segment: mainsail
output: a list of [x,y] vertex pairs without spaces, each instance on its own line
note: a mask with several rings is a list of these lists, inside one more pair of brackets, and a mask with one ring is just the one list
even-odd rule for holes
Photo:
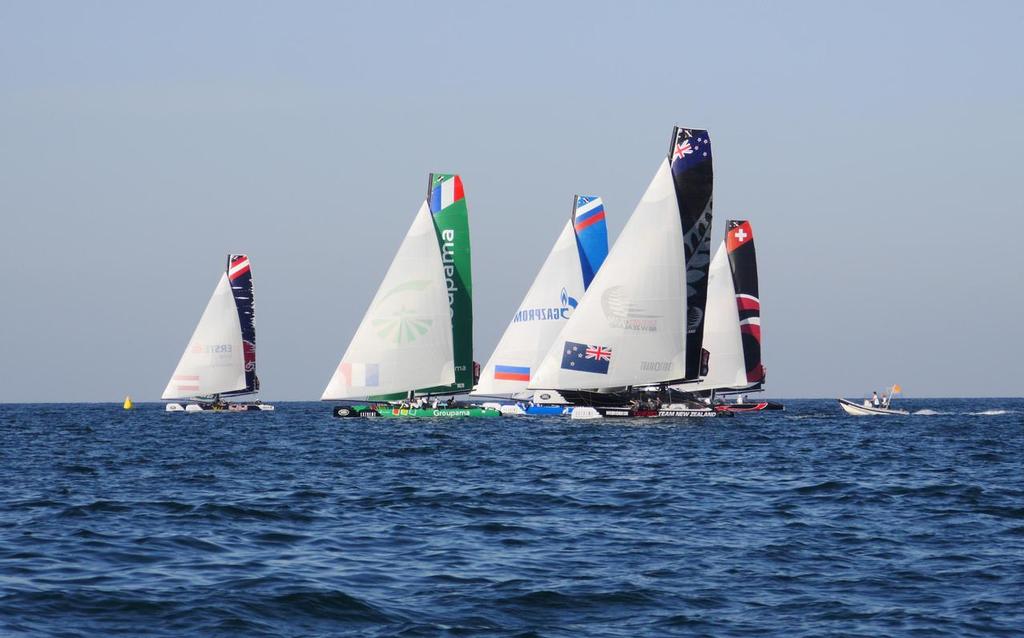
[[607,232],[603,203],[600,197],[577,195],[573,199],[572,216],[566,224],[484,368],[473,394],[512,394],[526,389],[531,375],[574,310],[608,253]]
[[708,374],[695,383],[677,386],[681,391],[696,391],[719,389],[741,389],[764,382],[765,373],[761,360],[761,334],[756,257],[752,228],[746,220],[729,220],[726,224],[726,239],[717,251],[710,267],[704,345],[709,354]]
[[[222,275],[176,368],[162,395],[162,399],[182,399],[220,394],[242,394],[255,391],[258,386],[255,374],[255,331],[253,322],[252,281],[248,258],[243,255],[230,255],[227,269]],[[240,288],[235,290],[236,281]]]
[[453,381],[431,387],[411,386],[407,390],[414,389],[423,393],[450,393],[467,392],[472,389],[474,381],[471,253],[467,205],[461,178],[454,174],[431,173],[429,177],[427,199],[440,246],[440,251],[447,301],[450,311],[455,377]]
[[[662,383],[687,379],[691,332],[702,328],[708,259],[701,266],[699,256],[706,241],[706,234],[711,218],[711,148],[706,130],[676,128],[673,133],[673,148],[661,165],[581,302],[552,345],[528,386],[537,389],[598,389]],[[688,321],[688,297],[701,304]]]
[[246,394],[258,392],[259,388],[259,380],[256,374],[256,345],[253,282],[249,258],[243,254],[232,254],[228,256],[227,273],[239,320],[242,342],[244,365],[246,380],[246,387],[240,390],[223,393],[227,395]]
[[446,284],[446,272],[442,264],[442,254],[429,203],[424,201],[343,357],[322,396],[322,400],[351,399],[381,394],[404,393],[413,389],[442,384],[452,384],[456,379],[452,339],[452,315],[449,305],[450,288]]
[[711,147],[708,131],[675,127],[669,153],[669,158],[681,220],[686,259],[687,310],[686,341],[686,379],[696,379],[707,371],[703,369],[702,345],[707,294],[712,218],[713,173]]

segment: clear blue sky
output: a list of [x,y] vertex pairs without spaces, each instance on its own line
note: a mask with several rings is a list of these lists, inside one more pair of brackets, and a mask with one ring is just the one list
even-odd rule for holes
[[710,129],[715,151],[715,237],[728,217],[749,218],[758,236],[768,388],[773,396],[855,395],[898,381],[909,395],[1022,395],[1024,295],[1017,231],[1024,202],[1024,44],[1024,4],[1010,2],[708,3],[340,3],[3,2],[0,8],[0,401],[157,399],[231,251],[250,253],[256,284],[260,373],[267,399],[318,398],[424,195],[428,171],[460,172],[465,182],[473,232],[477,360],[485,361],[567,217],[573,192],[602,194],[614,238],[661,160],[674,123]]

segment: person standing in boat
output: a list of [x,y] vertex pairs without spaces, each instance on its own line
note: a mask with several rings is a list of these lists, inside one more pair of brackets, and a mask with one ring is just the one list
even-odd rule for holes
[[889,406],[890,398],[888,394],[884,393],[883,393],[881,401],[881,407],[888,410]]
[[881,407],[881,403],[878,396],[877,391],[873,391],[871,402],[874,407]]

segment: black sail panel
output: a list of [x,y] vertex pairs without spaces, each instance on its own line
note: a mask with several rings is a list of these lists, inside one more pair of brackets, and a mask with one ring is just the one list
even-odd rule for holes
[[695,379],[701,375],[703,335],[710,257],[710,234],[712,222],[712,201],[713,177],[711,144],[707,130],[675,127],[668,155],[675,187],[682,228],[686,262],[687,307],[686,346],[686,379]]
[[232,254],[228,256],[227,269],[227,274],[238,313],[244,353],[246,388],[225,394],[231,395],[250,394],[259,391],[259,382],[256,372],[256,346],[253,287],[252,276],[249,259],[245,254]]
[[765,370],[762,362],[760,308],[755,244],[750,222],[743,220],[729,220],[726,224],[726,243],[736,298],[747,378],[748,383],[763,383],[765,379]]

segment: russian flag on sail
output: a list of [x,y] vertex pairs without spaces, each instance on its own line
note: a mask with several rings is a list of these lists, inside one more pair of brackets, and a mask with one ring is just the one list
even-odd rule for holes
[[364,363],[352,363],[342,362],[339,367],[339,371],[346,385],[350,387],[375,387],[379,385],[379,364],[373,363],[368,364]]
[[575,209],[574,228],[578,232],[606,218],[602,200],[598,197],[578,196]]
[[501,365],[495,365],[494,372],[494,379],[498,380],[521,381],[530,381],[530,368],[528,367]]

